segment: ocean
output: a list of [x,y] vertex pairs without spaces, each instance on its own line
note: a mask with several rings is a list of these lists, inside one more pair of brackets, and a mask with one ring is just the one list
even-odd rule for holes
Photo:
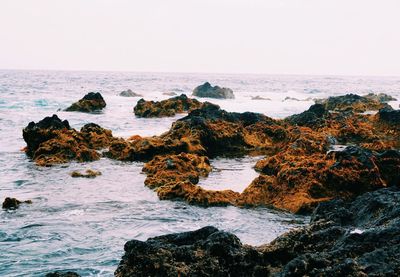
[[[142,95],[147,100],[159,100],[171,97],[162,94],[168,92],[190,95],[194,87],[208,81],[212,84],[231,88],[237,97],[232,100],[200,99],[218,104],[225,110],[241,112],[248,111],[263,113],[274,118],[282,118],[305,110],[314,103],[314,99],[349,93],[364,94],[371,93],[386,93],[400,99],[400,77],[257,75],[195,74],[167,73],[28,71],[0,70],[0,202],[6,197],[15,197],[21,200],[31,199],[33,203],[12,211],[0,210],[0,276],[42,276],[46,273],[57,270],[72,270],[84,276],[112,276],[123,254],[124,243],[131,239],[145,239],[162,234],[192,230],[209,225],[234,233],[246,244],[259,245],[269,242],[284,232],[307,223],[309,218],[263,208],[246,209],[233,207],[218,207],[204,208],[173,201],[160,201],[152,190],[144,186],[145,175],[141,173],[142,162],[122,162],[103,158],[98,161],[87,163],[74,162],[50,167],[37,167],[21,149],[26,145],[22,138],[22,129],[31,121],[37,121],[56,113],[62,120],[67,119],[72,127],[78,129],[87,123],[93,122],[113,131],[113,135],[126,138],[137,134],[143,136],[158,135],[168,130],[172,123],[186,114],[182,114],[169,118],[136,118],[132,110],[140,97],[121,97],[118,93],[129,88]],[[240,192],[258,175],[252,168],[260,157],[243,157],[234,159],[220,158],[212,159],[213,171],[208,178],[201,179],[199,185],[208,189],[231,189]],[[91,114],[61,111],[91,91],[100,91],[108,105],[103,112]],[[101,171],[102,175],[94,179],[73,178],[68,174],[74,170],[81,170],[92,169]],[[392,101],[391,105],[398,109],[400,101]],[[257,96],[265,100],[251,100]]]

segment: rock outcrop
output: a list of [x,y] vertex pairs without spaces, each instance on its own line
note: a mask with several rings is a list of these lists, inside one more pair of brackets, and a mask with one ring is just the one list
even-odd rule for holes
[[265,276],[269,273],[266,266],[262,266],[262,254],[250,247],[244,246],[235,235],[221,231],[213,227],[205,227],[196,231],[174,234],[151,238],[144,242],[136,240],[128,241],[125,245],[125,254],[114,275],[118,277],[131,276]]
[[101,94],[98,92],[90,92],[87,94],[81,99],[77,102],[74,103],[64,111],[71,111],[88,112],[92,112],[99,111],[106,107],[106,103],[103,98]]
[[184,93],[182,95],[164,100],[160,101],[145,101],[143,98],[139,100],[134,108],[134,112],[136,116],[141,117],[164,117],[173,116],[178,113],[182,113],[197,109],[201,107],[202,103],[195,99],[188,98]]
[[76,273],[77,272],[67,271],[63,272],[61,271],[57,271],[55,272],[48,273],[44,276],[47,277],[79,277],[82,276]]
[[193,90],[193,96],[209,98],[224,99],[234,99],[235,97],[232,90],[229,88],[222,88],[218,86],[213,86],[208,82],[205,83],[197,87]]
[[366,193],[358,197],[352,203],[341,200],[333,200],[319,205],[313,214],[310,225],[290,231],[268,244],[257,247],[243,246],[236,236],[219,230],[213,227],[205,227],[195,231],[168,235],[151,238],[144,242],[136,240],[129,241],[124,245],[125,253],[115,273],[117,277],[134,276],[368,276],[398,276],[400,272],[400,209],[398,204],[400,200],[400,191],[397,186]]
[[2,208],[6,210],[13,210],[19,208],[20,205],[24,203],[27,204],[32,204],[32,201],[30,200],[21,201],[15,198],[6,197],[3,203],[2,204]]
[[119,96],[126,97],[142,97],[142,95],[134,92],[130,89],[120,92]]
[[82,161],[92,161],[100,158],[101,154],[97,151],[109,145],[114,139],[110,130],[104,129],[97,124],[91,123],[84,125],[80,131],[71,128],[68,121],[59,119],[56,114],[51,117],[47,117],[37,123],[31,122],[23,130],[23,137],[27,144],[26,151],[27,155],[33,159],[38,165],[45,166],[67,162],[73,160]]

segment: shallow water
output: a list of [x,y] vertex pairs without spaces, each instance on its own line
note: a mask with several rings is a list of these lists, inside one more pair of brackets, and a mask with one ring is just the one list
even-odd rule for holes
[[[143,185],[145,176],[141,173],[142,163],[122,162],[105,159],[90,163],[73,163],[46,168],[36,167],[20,149],[26,146],[22,138],[22,128],[32,121],[57,113],[61,119],[68,119],[72,127],[79,128],[90,121],[112,130],[114,135],[126,137],[136,134],[144,136],[160,134],[168,130],[173,121],[185,115],[159,119],[139,119],[134,116],[132,110],[138,98],[118,97],[119,92],[129,88],[144,95],[146,99],[159,99],[168,98],[162,92],[190,93],[193,87],[206,81],[234,89],[236,100],[210,100],[230,111],[258,111],[272,117],[282,117],[305,110],[314,102],[309,98],[319,98],[351,92],[362,94],[373,92],[384,92],[400,98],[400,78],[363,78],[359,77],[230,75],[128,73],[104,72],[1,71],[0,71],[0,201],[9,196],[23,200],[32,199],[33,205],[23,205],[16,211],[0,211],[0,276],[41,276],[47,272],[57,270],[74,270],[85,276],[111,276],[116,268],[122,254],[124,243],[130,239],[144,240],[151,236],[197,229],[206,225],[212,225],[235,234],[245,243],[259,245],[270,241],[287,230],[303,224],[309,219],[263,208],[251,209],[241,209],[233,207],[220,207],[204,208],[188,205],[182,202],[160,201],[154,192]],[[209,177],[201,179],[199,185],[209,189],[230,189],[240,192],[258,175],[253,169],[258,157],[244,157],[232,159],[217,158],[210,161],[214,168]],[[90,91],[101,91],[107,103],[105,111],[97,114],[58,112]],[[89,168],[102,171],[102,175],[94,179],[73,178],[68,174],[74,170],[84,170]],[[273,100],[251,100],[252,96],[259,95]],[[288,96],[307,101],[284,100]],[[392,102],[392,106],[398,106],[399,102]]]

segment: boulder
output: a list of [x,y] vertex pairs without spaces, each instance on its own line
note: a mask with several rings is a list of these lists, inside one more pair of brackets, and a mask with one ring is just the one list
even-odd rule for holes
[[82,173],[78,171],[74,171],[70,173],[71,177],[76,178],[80,177],[85,178],[94,178],[103,174],[99,171],[89,169],[84,172],[86,173]]
[[204,84],[197,87],[193,90],[193,96],[210,98],[225,99],[234,99],[235,97],[232,90],[228,88],[222,88],[218,86],[213,86],[208,82],[204,83]]
[[106,103],[103,98],[101,94],[98,92],[90,92],[87,94],[81,99],[77,102],[74,103],[64,111],[71,111],[88,112],[92,112],[99,111],[106,107]]

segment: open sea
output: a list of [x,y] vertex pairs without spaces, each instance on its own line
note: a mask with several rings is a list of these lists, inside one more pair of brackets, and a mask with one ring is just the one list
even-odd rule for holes
[[[304,111],[313,103],[313,99],[348,93],[366,94],[371,92],[389,94],[400,99],[400,77],[357,77],[323,76],[194,74],[165,73],[28,71],[0,70],[0,202],[6,197],[14,197],[23,200],[32,199],[33,205],[23,205],[15,211],[0,210],[0,276],[43,276],[49,272],[57,270],[72,270],[84,276],[112,276],[123,254],[124,243],[131,239],[145,240],[150,237],[173,232],[187,231],[210,225],[234,233],[246,244],[259,245],[269,242],[284,232],[307,223],[310,219],[264,208],[245,209],[233,207],[216,207],[206,208],[191,206],[182,202],[160,201],[153,191],[144,186],[145,175],[141,173],[142,163],[114,161],[106,158],[90,163],[72,163],[48,167],[37,167],[21,150],[25,145],[21,130],[31,121],[37,121],[56,113],[62,120],[67,119],[72,127],[78,129],[87,123],[93,122],[113,131],[114,136],[127,137],[137,134],[143,136],[158,135],[168,130],[172,123],[185,114],[169,118],[142,119],[134,117],[133,108],[140,97],[120,97],[119,92],[129,89],[141,94],[147,100],[159,100],[171,97],[162,94],[166,92],[191,95],[193,88],[205,82],[233,89],[236,98],[232,100],[203,99],[217,104],[228,111],[242,112],[246,111],[259,112],[275,118],[281,118]],[[208,189],[230,189],[240,192],[258,175],[252,168],[260,157],[244,157],[232,159],[220,158],[211,160],[213,171],[208,178],[200,180],[199,185]],[[61,111],[91,91],[100,91],[108,105],[103,112],[94,114]],[[94,179],[73,178],[68,174],[74,170],[81,170],[92,169],[101,171],[102,175]],[[392,101],[391,105],[398,109],[400,101]],[[251,100],[258,95],[266,100]]]

